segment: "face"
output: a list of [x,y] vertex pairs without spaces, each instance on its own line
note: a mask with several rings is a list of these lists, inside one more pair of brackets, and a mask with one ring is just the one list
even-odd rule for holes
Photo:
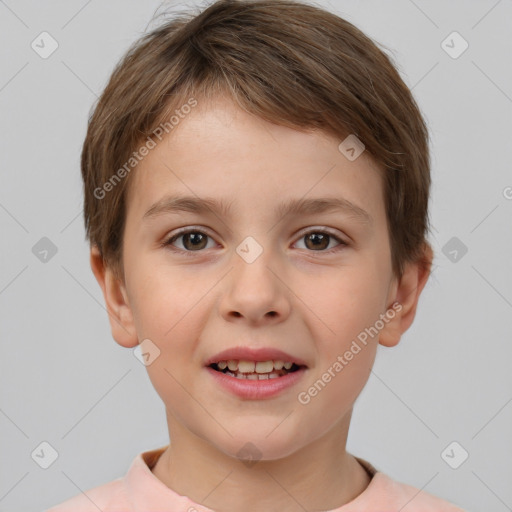
[[[116,341],[127,347],[147,339],[161,352],[147,368],[151,381],[165,404],[170,419],[232,457],[249,441],[269,460],[286,456],[329,433],[350,416],[353,403],[367,381],[379,340],[398,321],[380,322],[398,296],[397,282],[393,277],[381,178],[365,151],[352,162],[338,148],[341,140],[318,131],[306,133],[267,123],[238,109],[228,101],[219,99],[204,109],[200,104],[137,166],[130,189],[123,245],[125,280],[120,289],[125,306],[119,317],[125,329],[113,328]],[[301,361],[300,370],[264,383],[287,379],[292,382],[274,394],[249,397],[221,384],[221,379],[238,379],[206,367],[207,361],[222,351],[236,347],[276,349],[287,353],[291,362]],[[344,200],[359,208],[359,215],[346,208],[296,210],[288,214],[280,208],[295,200]],[[170,196],[222,202],[226,208],[219,209],[210,202],[204,211],[193,209],[189,200],[183,208],[164,206]],[[365,329],[383,325],[378,334],[363,341]]]

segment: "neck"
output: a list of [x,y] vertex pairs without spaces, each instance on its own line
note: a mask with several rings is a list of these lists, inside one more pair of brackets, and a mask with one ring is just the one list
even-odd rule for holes
[[171,442],[152,469],[154,475],[179,495],[188,496],[192,501],[219,512],[233,512],[257,510],[288,512],[302,512],[306,510],[332,510],[350,502],[365,490],[370,481],[370,477],[361,465],[345,449],[350,415],[320,438],[288,456],[277,460],[260,460],[252,464],[248,464],[227,455],[208,442],[192,433],[178,422],[168,417]]

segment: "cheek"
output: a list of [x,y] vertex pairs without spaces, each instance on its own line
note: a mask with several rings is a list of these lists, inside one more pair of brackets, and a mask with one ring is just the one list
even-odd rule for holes
[[[190,402],[190,396],[183,387],[192,392],[193,373],[190,368],[201,365],[197,348],[200,338],[202,322],[208,302],[207,291],[213,285],[192,279],[186,272],[170,272],[168,267],[152,265],[150,272],[133,273],[132,285],[137,288],[137,294],[132,306],[135,325],[140,340],[149,339],[154,343],[159,351],[158,355],[146,369],[154,388],[167,406],[173,407],[175,415]],[[138,268],[143,269],[142,265]]]
[[327,272],[324,277],[316,275],[314,280],[308,279],[303,281],[302,286],[298,283],[297,287],[301,292],[309,311],[306,316],[309,320],[309,327],[318,341],[324,343],[324,352],[331,356],[345,350],[360,332],[374,324],[384,310],[386,288],[383,282],[383,274],[376,263],[370,261],[362,262],[359,266],[343,266],[339,270]]
[[206,293],[209,288],[178,272],[169,273],[169,269],[154,267],[152,271],[141,278],[134,315],[137,331],[140,337],[148,338],[153,341],[160,351],[159,356],[146,369],[154,388],[172,414],[183,421],[182,412],[189,416],[197,415],[204,421],[201,415],[205,413],[198,407],[197,412],[191,401],[191,394],[195,396],[194,383],[194,367],[200,364],[197,347],[199,342],[202,323],[199,318],[205,314],[205,307],[207,303]]
[[132,310],[139,334],[149,338],[153,337],[161,343],[178,342],[183,338],[183,332],[193,333],[194,320],[203,303],[201,303],[212,284],[199,279],[185,269],[172,268],[167,264],[148,260],[145,263],[142,258],[133,273],[132,287],[136,292]]
[[[316,438],[321,437],[343,418],[346,419],[352,408],[354,403],[364,387],[368,380],[376,353],[376,344],[364,346],[361,343],[357,353],[352,353],[350,362],[344,356],[345,350],[338,350],[335,358],[323,367],[318,369],[313,378],[297,397],[297,406],[299,417],[303,418],[301,428],[307,437],[312,435]],[[343,363],[336,359],[338,355],[344,358]]]

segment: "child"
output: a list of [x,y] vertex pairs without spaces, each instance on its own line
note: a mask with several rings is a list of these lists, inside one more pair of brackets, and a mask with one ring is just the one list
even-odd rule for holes
[[369,511],[462,511],[444,500],[394,480],[345,450],[353,405],[368,379],[378,344],[394,347],[413,322],[419,297],[429,277],[433,253],[427,240],[430,169],[427,128],[413,97],[386,55],[354,25],[320,8],[290,0],[219,0],[197,15],[181,15],[141,38],[117,66],[91,117],[82,155],[85,226],[91,246],[91,266],[104,294],[114,339],[125,348],[138,348],[153,385],[165,404],[170,445],[138,454],[124,477],[87,491],[55,507],[49,512],[208,511]]

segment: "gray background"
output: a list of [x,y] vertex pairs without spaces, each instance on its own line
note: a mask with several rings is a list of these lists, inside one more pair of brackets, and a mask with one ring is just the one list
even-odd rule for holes
[[[150,22],[160,1],[25,1],[0,0],[0,149],[1,161],[0,216],[2,245],[0,271],[1,356],[0,435],[1,442],[0,511],[25,512],[42,509],[124,474],[136,453],[166,445],[168,441],[163,405],[152,387],[143,364],[113,341],[100,289],[90,269],[81,211],[82,204],[79,158],[89,111],[116,63],[132,41],[159,22]],[[512,428],[512,338],[512,169],[512,69],[512,1],[331,0],[322,4],[350,20],[377,41],[392,49],[400,73],[412,89],[431,129],[433,174],[432,211],[435,272],[422,295],[416,320],[395,349],[380,348],[373,374],[356,404],[347,448],[394,478],[439,495],[470,510],[512,511]],[[43,60],[30,46],[42,31],[48,31],[60,46],[49,58]],[[47,469],[42,469],[30,455],[45,440],[58,451],[58,459]],[[470,44],[459,58],[449,56],[440,43],[455,30]],[[55,244],[58,253],[42,262],[33,248],[45,236]],[[448,452],[451,464],[460,462],[463,448],[470,456],[457,470],[451,468],[441,454],[453,440],[460,444]],[[176,4],[175,9],[199,4]]]

